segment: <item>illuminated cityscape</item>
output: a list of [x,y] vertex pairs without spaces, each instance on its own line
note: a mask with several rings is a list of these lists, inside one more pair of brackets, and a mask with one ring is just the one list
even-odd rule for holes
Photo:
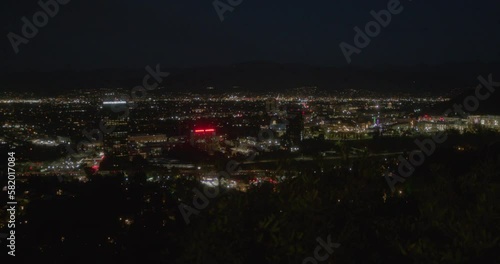
[[499,1],[331,1],[247,1],[243,0],[181,1],[86,1],[52,0],[23,1],[3,0],[3,47],[0,54],[0,250],[5,263],[115,263],[216,264],[451,263],[500,263],[500,68]]
[[[267,186],[277,190],[306,175],[312,179],[322,175],[361,173],[361,161],[371,163],[371,174],[377,175],[383,184],[385,175],[389,175],[387,183],[397,179],[398,168],[403,164],[400,156],[408,155],[415,139],[431,137],[437,133],[447,133],[450,138],[445,144],[454,154],[481,151],[479,146],[470,142],[488,140],[500,134],[500,115],[488,114],[461,115],[455,112],[438,112],[444,107],[450,105],[453,99],[447,97],[385,96],[353,97],[339,95],[253,94],[228,93],[205,95],[186,93],[155,95],[133,101],[124,99],[123,94],[101,90],[81,90],[55,97],[40,97],[22,94],[3,94],[0,101],[1,126],[0,145],[15,150],[18,157],[16,161],[18,181],[24,182],[18,199],[22,199],[23,208],[28,207],[32,200],[76,199],[82,195],[76,188],[80,185],[93,186],[97,182],[116,181],[120,199],[135,199],[143,205],[133,213],[123,210],[117,210],[121,230],[99,242],[113,248],[127,239],[119,236],[140,222],[153,220],[143,216],[161,208],[164,220],[156,223],[163,227],[196,221],[195,214],[188,213],[196,208],[189,204],[189,192],[182,194],[178,193],[182,188],[177,184],[200,184],[200,188],[215,188],[220,192],[253,193]],[[385,203],[390,199],[406,199],[406,184],[378,187],[378,193]],[[30,190],[28,186],[55,179],[56,183],[43,192]],[[337,193],[335,200],[338,205],[355,202],[351,195]],[[64,243],[81,236],[62,234],[59,240]],[[422,153],[429,151],[427,144],[423,143]],[[26,228],[38,228],[25,221]],[[390,186],[397,188],[391,196]],[[112,195],[108,189],[102,195]],[[138,194],[136,188],[145,188]]]

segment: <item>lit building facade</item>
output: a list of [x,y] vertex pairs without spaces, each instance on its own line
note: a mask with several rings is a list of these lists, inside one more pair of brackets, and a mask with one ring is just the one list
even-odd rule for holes
[[472,115],[474,116],[469,116],[468,121],[468,122],[470,126],[475,126],[477,125],[482,126],[489,129],[500,130],[500,116],[490,115]]
[[129,154],[128,144],[129,122],[129,111],[128,107],[127,102],[123,101],[104,101],[102,108],[103,119],[107,127],[113,130],[109,133],[104,134],[104,142],[103,146],[105,151],[115,156],[128,156]]
[[218,148],[218,145],[219,141],[216,132],[217,131],[213,128],[196,128],[192,130],[191,131],[190,138],[190,142],[192,146],[196,147],[205,151],[212,153]]

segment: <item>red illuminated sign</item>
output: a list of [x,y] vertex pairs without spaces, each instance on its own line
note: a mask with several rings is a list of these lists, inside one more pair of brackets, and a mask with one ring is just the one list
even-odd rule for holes
[[198,129],[193,131],[196,133],[204,133],[211,132],[215,132],[215,129]]

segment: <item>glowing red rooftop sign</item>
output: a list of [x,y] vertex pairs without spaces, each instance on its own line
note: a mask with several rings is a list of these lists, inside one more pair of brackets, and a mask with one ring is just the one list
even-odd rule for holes
[[198,129],[193,132],[198,133],[204,133],[211,132],[215,132],[215,129]]

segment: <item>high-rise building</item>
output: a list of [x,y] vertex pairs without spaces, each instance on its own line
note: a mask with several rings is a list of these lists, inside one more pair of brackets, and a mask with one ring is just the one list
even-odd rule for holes
[[218,145],[218,139],[216,134],[216,130],[213,128],[196,128],[192,130],[191,131],[190,139],[191,145],[208,152],[213,153],[216,149]]
[[297,145],[303,140],[304,123],[304,119],[302,110],[300,108],[296,107],[290,107],[288,108],[287,109],[287,118],[288,124],[286,134],[286,138],[287,140],[292,146]]
[[112,132],[104,134],[104,140],[103,144],[105,151],[115,156],[128,156],[128,145],[129,121],[129,111],[128,106],[126,101],[104,101],[102,109],[103,119],[107,127],[109,127]]
[[265,101],[266,113],[267,111],[268,115],[273,116],[277,115],[279,112],[279,107],[277,99],[271,98]]

